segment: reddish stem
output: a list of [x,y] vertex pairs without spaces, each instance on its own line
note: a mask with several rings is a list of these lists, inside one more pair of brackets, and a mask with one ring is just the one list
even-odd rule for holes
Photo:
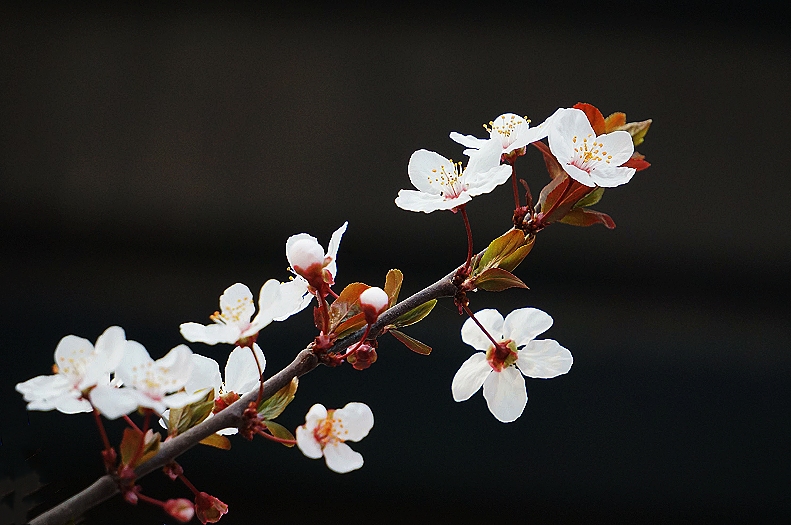
[[135,430],[140,431],[140,429],[128,415],[123,415],[124,420],[126,421],[129,426]]
[[297,444],[296,440],[291,440],[287,439],[279,438],[273,435],[263,431],[262,429],[257,429],[255,432],[265,438],[275,442],[286,444]]
[[148,431],[151,413],[151,409],[144,409],[145,415],[143,429],[137,429],[141,432],[141,436],[137,451],[136,451],[135,455],[128,465],[134,467],[142,456],[143,454],[145,443],[145,436]]
[[200,493],[194,485],[185,477],[183,473],[179,474],[178,478],[184,483],[184,485],[192,491],[194,495],[198,495]]
[[256,403],[256,406],[259,406],[262,400],[264,388],[263,371],[261,367],[260,363],[254,351],[253,346],[247,347],[249,348],[254,358],[258,370],[259,380],[259,384],[258,395]]
[[136,492],[136,497],[137,495],[138,499],[150,504],[158,506],[164,508],[165,506],[165,502],[149,497],[145,495],[140,492]]
[[110,443],[104,426],[99,412],[95,407],[93,412],[96,423],[101,436],[104,447],[104,450],[110,450],[112,447]]
[[521,207],[520,201],[517,182],[515,171],[515,165],[511,162],[506,162],[511,165],[512,171],[511,177],[512,183],[513,195],[514,193],[515,210],[517,210]]
[[466,305],[462,305],[465,311],[468,315],[476,324],[490,340],[494,345],[495,347],[499,347],[500,345],[484,327],[477,319],[472,312]]
[[344,359],[354,354],[357,350],[363,343],[367,337],[370,332],[371,326],[372,325],[368,324],[363,335],[356,345],[351,349],[344,354],[341,359]]
[[459,207],[465,226],[467,234],[468,244],[468,249],[466,262],[464,268],[466,274],[469,271],[473,252],[473,241],[470,223],[466,211],[466,204],[464,204]]

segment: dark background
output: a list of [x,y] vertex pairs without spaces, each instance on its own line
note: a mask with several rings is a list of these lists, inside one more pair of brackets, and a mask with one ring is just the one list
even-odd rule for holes
[[[56,342],[70,332],[91,340],[116,323],[158,357],[181,341],[177,326],[186,321],[207,321],[223,288],[240,281],[257,290],[267,278],[287,278],[284,242],[293,233],[310,232],[326,244],[333,229],[350,220],[338,257],[340,286],[359,280],[379,285],[390,267],[405,271],[404,293],[413,293],[459,264],[466,250],[461,218],[450,213],[414,214],[392,204],[399,189],[411,187],[405,170],[410,153],[422,147],[459,159],[462,148],[446,138],[451,130],[482,136],[481,124],[508,110],[541,121],[558,107],[586,100],[607,113],[624,110],[630,120],[655,119],[641,151],[654,165],[625,186],[610,190],[596,208],[613,216],[618,228],[557,226],[543,232],[518,274],[532,289],[473,296],[473,309],[536,306],[553,315],[556,324],[547,334],[574,352],[572,372],[550,381],[528,380],[529,406],[517,422],[503,426],[490,415],[480,394],[459,405],[450,396],[450,379],[471,351],[458,337],[462,321],[447,300],[410,333],[435,347],[431,357],[421,357],[383,337],[378,362],[368,371],[320,368],[303,379],[296,400],[279,421],[293,430],[313,403],[339,407],[352,400],[369,403],[377,420],[369,437],[353,447],[366,457],[363,469],[341,477],[293,449],[236,439],[231,453],[200,447],[180,458],[192,482],[231,505],[223,523],[303,521],[362,522],[450,520],[703,522],[782,521],[791,517],[789,263],[788,123],[791,119],[791,43],[779,3],[727,2],[705,11],[702,3],[573,3],[554,6],[459,4],[448,10],[414,4],[402,11],[339,7],[193,6],[189,8],[7,7],[0,8],[0,283],[5,316],[0,336],[1,517],[7,521],[37,502],[33,515],[83,488],[100,474],[99,439],[90,416],[27,412],[14,384],[49,371]],[[306,312],[261,333],[270,373],[285,365],[312,337],[310,314]],[[511,197],[506,185],[469,206],[477,249],[509,227]],[[117,497],[86,514],[84,523],[160,523],[168,520],[156,509],[129,507]],[[535,150],[517,165],[536,193],[548,178]],[[142,480],[147,494],[164,499],[188,494],[156,473]],[[223,362],[231,348],[192,345],[192,349]],[[117,440],[122,426],[109,425]]]

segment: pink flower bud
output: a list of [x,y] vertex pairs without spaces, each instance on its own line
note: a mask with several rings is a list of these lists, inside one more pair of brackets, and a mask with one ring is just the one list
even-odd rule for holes
[[389,305],[389,297],[385,291],[377,287],[370,287],[360,294],[360,300],[361,306],[368,324],[372,324],[377,320],[379,315],[387,309]]
[[164,507],[165,512],[172,517],[180,522],[185,523],[189,522],[195,516],[195,508],[192,502],[184,498],[180,498],[178,499],[171,499],[165,502]]

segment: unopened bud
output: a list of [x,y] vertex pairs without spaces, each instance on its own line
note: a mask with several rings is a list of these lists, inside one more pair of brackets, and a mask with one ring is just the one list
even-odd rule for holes
[[179,476],[183,474],[183,468],[179,464],[175,462],[171,462],[163,467],[163,472],[174,482]]
[[165,502],[164,507],[165,512],[172,517],[180,522],[185,523],[190,521],[195,514],[195,508],[192,502],[184,498],[180,498],[178,499],[171,499]]
[[379,315],[387,309],[389,305],[389,297],[385,291],[377,287],[370,287],[361,293],[360,298],[360,303],[367,323],[372,324],[378,319]]
[[301,275],[305,272],[312,266],[317,264],[320,266],[324,266],[325,256],[323,249],[314,239],[306,237],[295,241],[289,248],[287,252],[289,263],[294,270]]
[[377,359],[377,354],[376,349],[367,343],[362,343],[353,354],[347,357],[347,361],[357,370],[364,370],[370,367]]

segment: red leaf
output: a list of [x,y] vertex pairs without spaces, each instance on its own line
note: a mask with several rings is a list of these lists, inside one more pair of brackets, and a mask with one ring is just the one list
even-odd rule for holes
[[582,110],[586,115],[596,135],[601,135],[605,133],[606,126],[604,117],[598,108],[590,104],[579,102],[573,106],[573,108]]
[[651,164],[644,160],[644,156],[640,153],[634,152],[631,158],[627,162],[622,165],[624,167],[633,168],[637,171],[641,171],[651,166]]
[[537,141],[532,143],[536,148],[540,150],[543,156],[547,170],[551,178],[555,179],[566,174],[562,167],[558,162],[547,145],[541,141]]
[[489,268],[474,280],[474,286],[483,290],[496,292],[515,287],[520,288],[528,288],[521,280],[509,272],[501,268]]

